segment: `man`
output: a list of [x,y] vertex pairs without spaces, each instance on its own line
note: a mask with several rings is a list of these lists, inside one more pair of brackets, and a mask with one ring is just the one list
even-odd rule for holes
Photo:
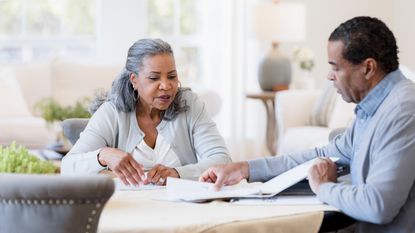
[[[219,189],[222,185],[229,185],[237,183],[244,178],[251,182],[258,181],[266,181],[295,166],[317,157],[323,158],[310,169],[308,178],[310,186],[320,200],[338,208],[358,221],[356,232],[415,232],[415,188],[414,184],[415,176],[415,84],[404,77],[398,68],[398,51],[394,35],[380,19],[368,17],[357,17],[343,23],[331,33],[328,43],[328,58],[331,69],[328,79],[333,82],[334,86],[345,101],[356,103],[355,113],[356,118],[351,127],[344,133],[338,136],[325,147],[317,148],[301,153],[216,166],[210,168],[201,175],[200,181],[215,182],[215,187]],[[351,165],[351,184],[337,183],[336,165],[325,157],[330,156],[340,157],[339,163]]]

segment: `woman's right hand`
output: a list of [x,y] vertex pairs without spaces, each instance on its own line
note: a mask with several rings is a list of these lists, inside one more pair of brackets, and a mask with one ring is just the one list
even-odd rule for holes
[[137,185],[142,184],[145,179],[145,175],[143,170],[143,166],[136,161],[131,154],[115,148],[106,147],[101,150],[98,156],[98,160],[102,165],[107,166],[116,174],[125,185],[130,185],[128,184]]

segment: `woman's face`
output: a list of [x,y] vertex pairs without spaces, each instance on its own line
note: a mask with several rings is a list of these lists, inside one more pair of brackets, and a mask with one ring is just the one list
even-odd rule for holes
[[174,57],[170,54],[162,54],[143,58],[143,66],[137,77],[133,74],[130,77],[131,82],[137,89],[141,106],[151,109],[166,110],[173,101],[178,89],[178,77],[176,69]]

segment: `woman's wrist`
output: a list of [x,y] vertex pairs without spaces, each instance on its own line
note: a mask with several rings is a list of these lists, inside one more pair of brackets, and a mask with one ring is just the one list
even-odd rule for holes
[[102,148],[97,155],[97,160],[99,164],[103,167],[107,167],[107,163],[105,159],[105,155],[104,157],[105,152],[103,151],[107,148]]

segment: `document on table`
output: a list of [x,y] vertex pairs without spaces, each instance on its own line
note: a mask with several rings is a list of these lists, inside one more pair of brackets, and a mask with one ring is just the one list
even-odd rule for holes
[[252,199],[238,199],[232,200],[232,203],[238,205],[318,205],[325,204],[319,200],[315,195],[309,196],[311,195],[301,196],[294,195],[296,196],[275,196],[270,198]]
[[124,184],[119,178],[114,178],[115,188],[115,190],[120,191],[136,191],[149,190],[160,189],[164,189],[165,187],[166,186],[154,185],[156,184],[138,185],[140,186],[129,185],[129,186]]
[[[168,200],[199,202],[216,199],[250,198],[267,198],[272,197],[307,177],[308,171],[310,168],[318,158],[317,158],[299,165],[283,173],[260,185],[247,185],[225,186],[219,191],[214,191],[212,183],[206,183],[187,180],[167,177],[166,198]],[[331,158],[334,162],[338,160],[338,158]]]

